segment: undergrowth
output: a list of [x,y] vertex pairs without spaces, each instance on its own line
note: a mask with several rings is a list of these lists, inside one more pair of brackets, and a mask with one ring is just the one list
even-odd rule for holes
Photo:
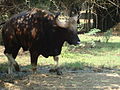
[[[77,70],[84,70],[86,67],[91,68],[97,67],[104,68],[108,68],[112,69],[115,68],[120,69],[120,37],[116,36],[111,36],[108,43],[102,42],[102,36],[96,36],[90,35],[92,36],[86,35],[81,35],[79,36],[81,40],[81,44],[77,46],[71,46],[67,44],[66,43],[62,49],[62,52],[59,59],[59,63],[60,67],[68,69]],[[29,54],[25,54],[23,53],[22,55],[18,55],[18,57],[16,59],[20,66],[25,66],[26,68],[30,68],[30,59]],[[39,56],[38,63],[39,66],[49,65],[50,66],[54,66],[55,62],[54,63],[53,57],[45,58],[41,56]],[[7,59],[4,55],[0,55],[0,71],[3,71],[7,66]],[[94,42],[94,46],[93,44],[92,42]]]

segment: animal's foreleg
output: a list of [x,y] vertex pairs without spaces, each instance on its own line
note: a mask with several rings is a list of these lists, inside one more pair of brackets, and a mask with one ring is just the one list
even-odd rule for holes
[[55,67],[56,68],[60,67],[59,66],[59,57],[58,56],[54,56],[53,58],[56,64]]
[[31,59],[31,61],[32,69],[33,73],[36,73],[37,69],[37,59]]
[[59,57],[57,56],[53,56],[53,58],[56,64],[54,69],[51,69],[50,72],[56,72],[58,76],[59,75],[62,75],[62,72],[59,67]]
[[30,52],[31,56],[31,61],[32,69],[33,73],[36,73],[37,69],[37,61],[39,54],[32,51]]

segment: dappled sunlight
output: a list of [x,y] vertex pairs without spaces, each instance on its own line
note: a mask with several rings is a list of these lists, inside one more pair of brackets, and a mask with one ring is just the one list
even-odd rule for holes
[[118,84],[114,85],[106,86],[99,86],[93,87],[98,89],[102,90],[100,89],[107,90],[119,90],[120,89],[120,85],[116,85]]
[[[112,89],[116,90],[120,89],[120,75],[116,73],[98,73],[96,79],[96,83],[98,83],[98,84],[93,86],[93,88],[101,89],[108,90],[109,89],[110,90],[114,90]],[[97,81],[98,79],[99,81],[100,82]]]
[[106,74],[106,76],[113,77],[119,77],[120,79],[120,75],[116,73],[112,73],[114,74]]
[[64,70],[63,75],[59,76],[55,74],[47,72],[45,72],[46,68],[45,70],[46,67],[42,67],[45,69],[38,69],[41,71],[34,74],[30,73],[18,78],[19,77],[14,77],[10,79],[11,78],[7,78],[2,81],[6,81],[8,82],[3,82],[3,87],[9,89],[7,88],[11,88],[15,89],[14,88],[19,90],[20,89],[27,88],[27,89],[31,88],[35,89],[40,88],[46,89],[44,88],[55,89],[62,89],[60,88],[68,89],[72,88],[73,89],[82,89],[84,88],[85,90],[90,89],[107,89],[105,90],[112,89],[119,89],[120,87],[120,76],[116,73],[101,73],[87,72],[89,71],[85,72],[78,71],[74,72],[65,71]]
[[14,89],[19,90],[20,90],[20,86],[14,85],[16,84],[8,83],[4,83],[4,88],[12,90],[16,90]]

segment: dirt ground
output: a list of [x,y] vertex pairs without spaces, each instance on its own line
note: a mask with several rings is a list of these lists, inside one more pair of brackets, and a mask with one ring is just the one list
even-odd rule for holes
[[95,70],[95,68],[91,70],[79,70],[75,71],[67,70],[63,70],[63,75],[57,75],[54,73],[50,73],[49,71],[50,67],[49,66],[45,66],[43,67],[38,67],[38,72],[35,74],[34,74],[30,71],[29,70],[27,71],[16,73],[12,74],[14,75],[9,75],[6,73],[0,72],[0,90],[120,90],[120,70],[101,69],[97,68]]
[[54,73],[50,73],[46,70],[48,70],[47,68],[44,72],[45,68],[42,68],[41,71],[36,73],[37,74],[33,74],[30,72],[23,72],[15,74],[15,72],[13,76],[11,75],[1,73],[0,78],[0,90],[120,90],[120,71],[118,70],[107,70],[102,72],[98,72],[90,71],[91,72],[79,70],[80,71],[63,71],[63,75],[57,75]]

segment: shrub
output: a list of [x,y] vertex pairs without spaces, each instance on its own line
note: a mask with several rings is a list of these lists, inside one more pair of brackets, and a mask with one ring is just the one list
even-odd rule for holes
[[104,33],[103,40],[104,42],[108,43],[109,40],[112,35],[112,29],[108,30],[106,30],[108,31]]

